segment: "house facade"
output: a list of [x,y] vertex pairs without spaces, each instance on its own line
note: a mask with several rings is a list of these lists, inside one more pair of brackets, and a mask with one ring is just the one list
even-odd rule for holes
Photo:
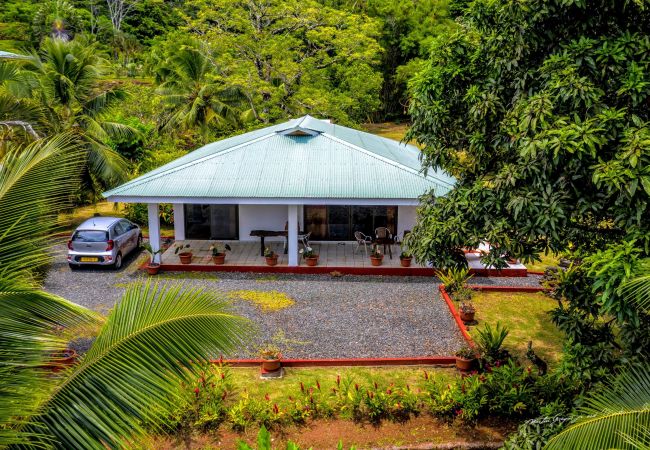
[[298,233],[310,233],[311,241],[352,241],[356,230],[371,236],[377,227],[387,227],[393,235],[400,237],[414,225],[419,195],[432,190],[438,196],[445,195],[453,186],[455,180],[441,171],[422,173],[418,148],[307,116],[212,143],[103,194],[111,202],[148,203],[150,238],[154,249],[160,245],[158,209],[160,203],[170,203],[174,205],[175,240],[212,240],[241,241],[258,240],[253,230],[286,231],[287,237],[279,236],[267,239],[288,240],[288,265],[298,265]]

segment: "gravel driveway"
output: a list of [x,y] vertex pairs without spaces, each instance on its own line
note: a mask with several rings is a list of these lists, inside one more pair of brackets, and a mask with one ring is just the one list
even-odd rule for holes
[[[235,313],[251,319],[257,330],[256,337],[247,350],[242,350],[236,357],[250,357],[259,346],[281,333],[280,344],[288,358],[390,357],[451,355],[465,343],[444,302],[439,296],[437,279],[422,277],[389,277],[347,276],[334,278],[328,275],[280,275],[233,273],[171,273],[158,275],[158,280],[168,279],[227,293],[231,291],[275,291],[284,293],[294,301],[293,305],[280,310],[266,311],[246,300],[232,299]],[[87,307],[106,313],[120,297],[126,285],[144,276],[136,269],[138,265],[137,256],[126,262],[124,268],[118,272],[106,270],[90,270],[70,271],[65,260],[65,248],[61,248],[45,283],[45,289]],[[536,285],[538,277],[522,278],[475,278],[472,284]]]

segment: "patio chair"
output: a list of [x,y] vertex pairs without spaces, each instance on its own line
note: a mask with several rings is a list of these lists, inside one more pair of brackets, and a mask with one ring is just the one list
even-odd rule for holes
[[302,243],[304,249],[305,248],[310,247],[309,242],[310,237],[312,233],[310,232],[309,232],[305,234],[299,234],[298,237],[298,242],[301,243]]
[[357,252],[359,248],[363,245],[366,256],[368,256],[367,247],[370,244],[372,244],[372,238],[357,230],[354,234],[356,241],[357,246],[356,247],[354,251]]
[[394,242],[393,237],[389,229],[385,227],[379,227],[375,229],[376,241],[379,244],[384,246],[384,253],[386,250],[386,246],[388,246],[388,250],[389,256],[392,260],[392,245]]

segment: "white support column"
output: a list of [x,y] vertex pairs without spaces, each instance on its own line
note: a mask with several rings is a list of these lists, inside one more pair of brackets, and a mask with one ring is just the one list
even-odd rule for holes
[[298,205],[298,218],[299,230],[304,231],[304,225],[303,220],[304,222],[304,205]]
[[[155,203],[149,203],[148,206],[148,215],[149,237],[149,241],[152,248],[154,252],[160,250],[160,226],[159,209],[159,205]],[[154,262],[161,263],[161,255],[157,254],[154,259]]]
[[288,266],[298,266],[298,255],[298,205],[288,205]]
[[184,204],[173,204],[174,224],[174,230],[175,240],[184,241],[185,239],[185,231],[184,208]]

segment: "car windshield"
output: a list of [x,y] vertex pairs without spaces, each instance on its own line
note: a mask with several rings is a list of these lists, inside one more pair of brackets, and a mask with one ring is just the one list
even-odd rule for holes
[[73,241],[88,242],[106,242],[108,239],[108,235],[106,231],[92,230],[77,230],[74,234],[72,239]]

